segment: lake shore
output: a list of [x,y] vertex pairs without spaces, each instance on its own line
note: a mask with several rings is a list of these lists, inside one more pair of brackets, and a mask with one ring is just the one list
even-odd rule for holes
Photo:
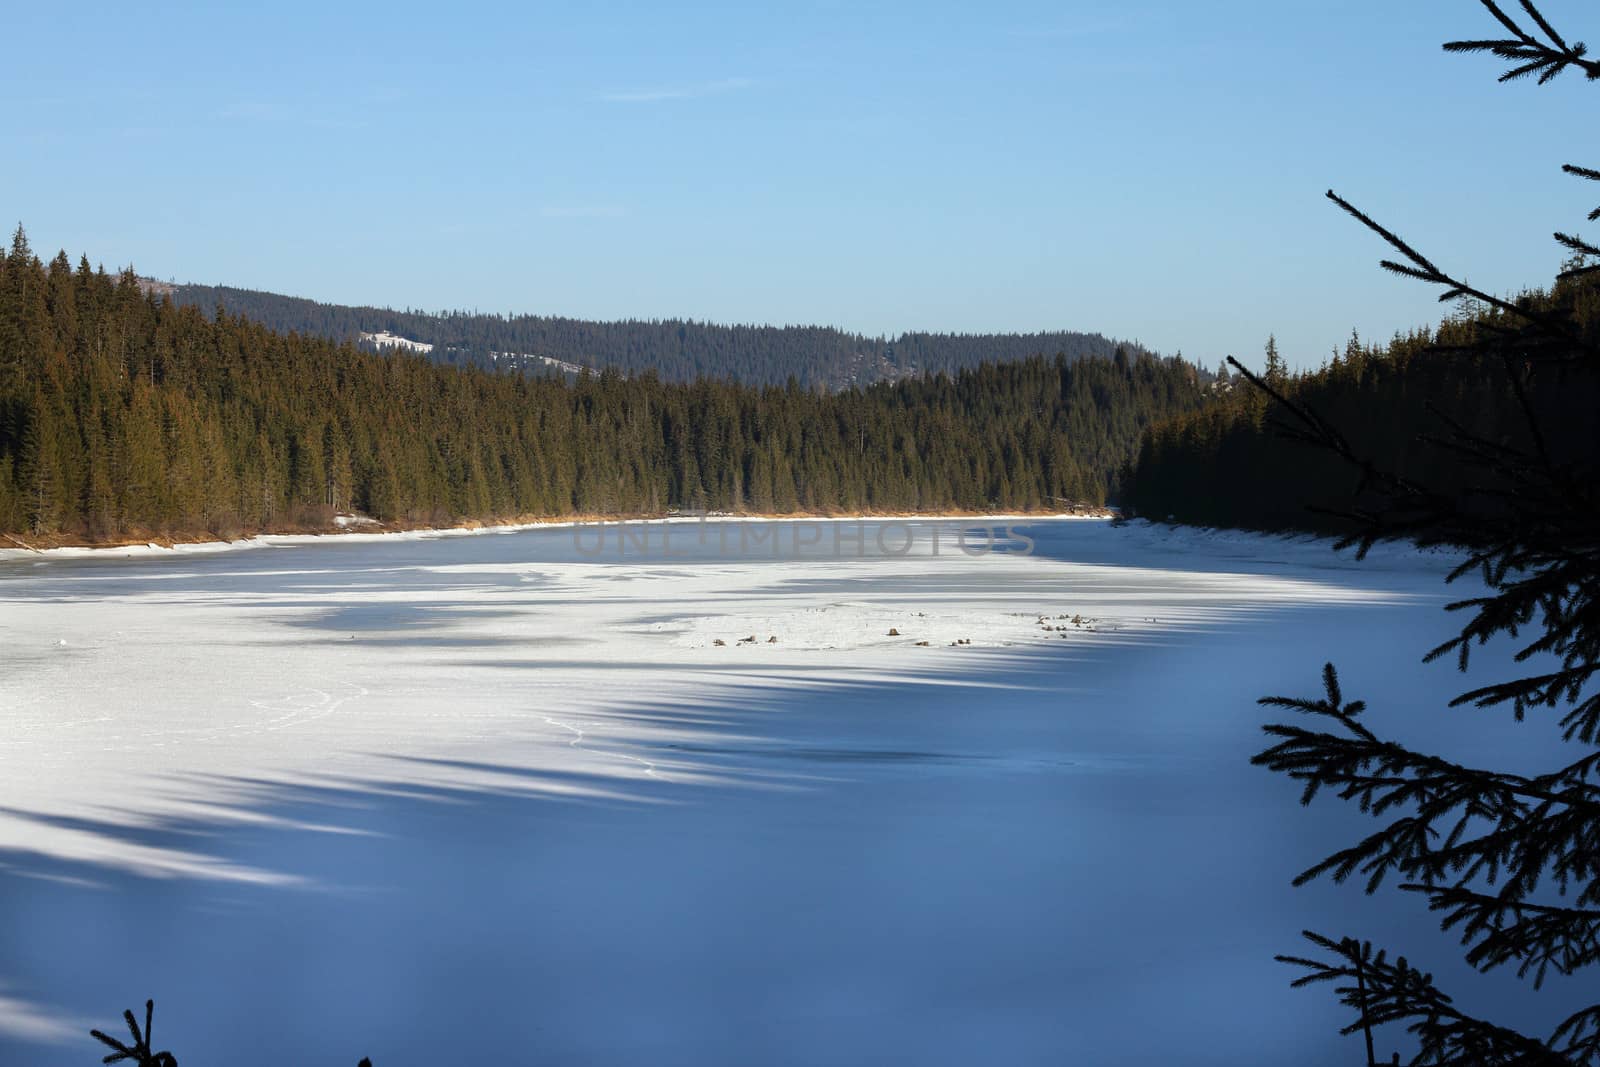
[[92,554],[130,555],[193,552],[236,551],[276,544],[314,543],[334,539],[356,542],[381,538],[433,538],[513,533],[531,530],[640,523],[833,522],[897,520],[923,522],[968,521],[1039,521],[1072,520],[1103,521],[1118,517],[1112,508],[1086,508],[1068,511],[991,513],[974,511],[818,513],[709,513],[702,515],[675,513],[623,515],[590,514],[559,517],[511,517],[483,522],[469,521],[447,526],[379,522],[362,516],[316,529],[286,527],[257,531],[235,538],[212,535],[131,537],[108,540],[91,540],[61,537],[28,540],[12,534],[0,534],[12,547],[0,547],[0,562],[42,558],[62,558]]

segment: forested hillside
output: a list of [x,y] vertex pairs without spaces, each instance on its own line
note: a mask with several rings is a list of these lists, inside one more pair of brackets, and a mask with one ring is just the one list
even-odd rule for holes
[[666,383],[651,373],[625,378],[613,370],[575,382],[440,365],[409,355],[378,356],[315,336],[283,334],[226,312],[213,317],[144,292],[131,271],[116,278],[60,255],[47,266],[34,257],[20,228],[0,266],[0,530],[18,536],[109,538],[137,533],[214,534],[325,524],[335,509],[355,509],[386,520],[434,523],[495,517],[657,513],[676,505],[751,512],[1025,509],[1104,499],[1147,423],[1197,406],[1202,395],[1193,366],[1143,355],[1074,361],[1043,357],[825,395],[800,386],[753,388],[724,382]]
[[[1600,383],[1591,369],[1578,362],[1541,366],[1523,391],[1542,428],[1539,439],[1532,436],[1515,379],[1529,374],[1537,340],[1521,318],[1486,310],[1376,348],[1354,339],[1319,371],[1290,376],[1273,353],[1264,380],[1287,399],[1339,429],[1354,456],[1410,482],[1464,500],[1467,507],[1492,510],[1518,507],[1506,484],[1461,481],[1470,469],[1453,450],[1469,446],[1459,430],[1532,455],[1543,448],[1558,460],[1576,460],[1593,471],[1600,458]],[[1309,447],[1291,439],[1299,420],[1240,377],[1214,385],[1215,401],[1156,425],[1144,434],[1136,461],[1123,483],[1122,504],[1132,514],[1196,524],[1344,534],[1355,528],[1347,516],[1362,506],[1363,468],[1323,448]],[[1539,316],[1572,317],[1589,344],[1600,344],[1600,277],[1590,275],[1561,282],[1551,293],[1527,293],[1518,303]],[[1573,492],[1593,492],[1592,483],[1574,487]]]
[[1111,358],[1119,347],[1137,355],[1144,351],[1137,345],[1077,332],[988,335],[908,333],[893,339],[863,337],[824,327],[727,326],[688,321],[597,322],[546,316],[505,316],[463,312],[429,313],[325,304],[306,299],[226,287],[152,284],[181,305],[198,307],[208,315],[220,307],[283,332],[306,333],[337,341],[358,341],[362,334],[390,333],[434,347],[429,357],[444,363],[521,369],[544,376],[552,360],[635,375],[652,370],[669,383],[714,378],[756,385],[783,385],[792,379],[802,386],[833,390],[921,374],[952,372],[987,362],[1009,362],[1037,355]]

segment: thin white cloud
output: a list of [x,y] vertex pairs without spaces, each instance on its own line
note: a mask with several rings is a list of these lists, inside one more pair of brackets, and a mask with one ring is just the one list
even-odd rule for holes
[[750,78],[734,77],[720,80],[689,85],[659,86],[609,92],[599,95],[598,100],[613,103],[650,103],[674,100],[696,99],[746,89],[755,84]]
[[411,87],[396,85],[370,87],[365,92],[364,96],[367,101],[373,103],[393,103],[410,100],[416,97],[416,92]]
[[1063,39],[1133,33],[1140,30],[1144,20],[1124,15],[1116,15],[1108,17],[1093,17],[1044,25],[1018,26],[1006,31],[1010,36],[1036,40]]
[[242,101],[218,109],[215,113],[215,117],[221,120],[271,122],[286,121],[289,117],[289,112],[278,104],[259,101]]
[[323,129],[350,130],[367,128],[367,122],[360,120],[336,117],[325,113],[317,113],[306,107],[291,107],[278,103],[258,101],[244,101],[214,111],[214,118],[228,122],[274,124],[294,124]]
[[542,206],[539,211],[541,217],[555,219],[607,218],[620,218],[626,214],[625,208],[613,205],[571,205],[554,204]]
[[0,104],[19,107],[50,107],[72,102],[72,98],[60,95],[53,96],[0,96]]
[[0,994],[0,1034],[30,1042],[59,1044],[78,1038],[83,1031],[82,1024],[69,1021],[36,1004]]

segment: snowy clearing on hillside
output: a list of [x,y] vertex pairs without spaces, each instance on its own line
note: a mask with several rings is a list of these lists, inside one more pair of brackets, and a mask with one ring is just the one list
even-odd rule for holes
[[379,332],[362,332],[360,336],[362,341],[369,343],[379,348],[402,348],[407,350],[425,354],[433,351],[434,345],[410,339],[385,331]]

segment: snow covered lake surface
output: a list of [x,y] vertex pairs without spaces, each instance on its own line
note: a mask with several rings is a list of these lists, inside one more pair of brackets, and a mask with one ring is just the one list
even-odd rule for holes
[[234,552],[11,554],[0,577],[0,1063],[96,1063],[85,1031],[154,996],[158,1039],[185,1063],[568,1064],[1351,1064],[1362,1054],[1328,992],[1291,990],[1272,953],[1299,950],[1298,930],[1364,934],[1429,964],[1464,1005],[1544,1027],[1558,1012],[1507,975],[1462,981],[1456,951],[1415,899],[1320,884],[1294,891],[1290,877],[1369,826],[1334,801],[1299,808],[1296,786],[1247,765],[1262,744],[1260,694],[1316,694],[1320,664],[1332,657],[1379,724],[1423,744],[1445,724],[1451,754],[1484,762],[1543,761],[1549,729],[1442,706],[1467,680],[1418,658],[1448,633],[1446,559],[1388,547],[1361,564],[1318,543],[1078,521],[1030,521],[989,553],[982,534],[957,545],[954,524],[681,524],[632,535],[560,528],[458,537],[282,539]]

